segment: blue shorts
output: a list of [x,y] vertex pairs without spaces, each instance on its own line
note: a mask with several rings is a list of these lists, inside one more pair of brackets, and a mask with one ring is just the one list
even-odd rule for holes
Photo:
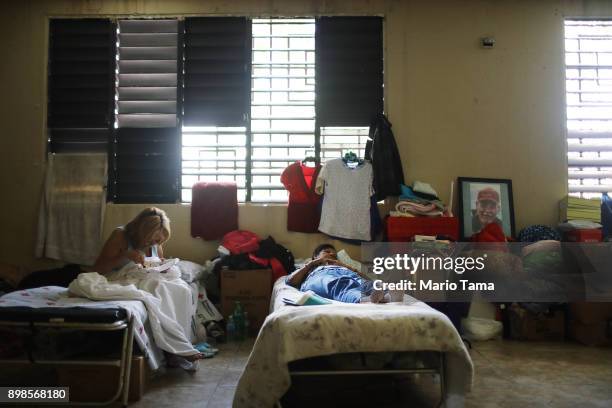
[[300,288],[301,291],[312,291],[320,296],[330,299],[347,303],[359,303],[363,296],[369,296],[372,291],[372,282],[362,278],[354,272],[344,267],[335,265],[324,265],[318,267],[312,272],[308,276],[302,284]]

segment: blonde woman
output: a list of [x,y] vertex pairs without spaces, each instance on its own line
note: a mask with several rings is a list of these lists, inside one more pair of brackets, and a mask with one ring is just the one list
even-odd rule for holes
[[102,250],[93,267],[93,271],[103,274],[119,269],[131,261],[144,266],[144,259],[146,255],[163,259],[164,255],[162,246],[170,237],[170,221],[165,212],[157,207],[151,207],[145,209],[126,225],[115,229],[105,243]]
[[[116,228],[106,242],[92,270],[108,277],[113,272],[120,269],[131,261],[144,266],[145,256],[163,258],[163,245],[170,237],[170,222],[165,212],[157,207],[151,207],[143,210],[132,220],[124,226]],[[193,348],[190,340],[191,320],[194,311],[190,286],[181,280],[143,279],[135,283],[137,288],[150,293],[160,301],[160,311],[176,323],[181,333],[174,332],[172,336],[174,346],[178,343],[183,349],[190,349],[194,352],[186,351],[187,355],[174,355],[175,350],[164,348],[168,353],[168,363],[174,365],[178,365],[188,370],[197,368],[190,362],[202,358],[202,354]]]

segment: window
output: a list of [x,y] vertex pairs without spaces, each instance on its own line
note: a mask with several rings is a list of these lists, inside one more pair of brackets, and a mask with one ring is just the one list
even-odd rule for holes
[[322,127],[320,132],[321,136],[321,159],[324,161],[335,158],[342,157],[346,152],[351,151],[355,153],[359,157],[364,157],[366,144],[369,137],[369,127]]
[[[341,156],[350,150],[363,157],[371,118],[383,110],[382,19],[375,17],[325,17],[316,19],[253,19],[250,23],[250,46],[251,58],[248,65],[250,88],[248,122],[239,127],[205,127],[183,126],[182,201],[190,201],[191,187],[197,181],[234,180],[239,185],[239,200],[258,202],[285,202],[288,194],[280,182],[280,174],[292,162],[310,156],[317,156],[323,161]],[[219,30],[216,35],[219,41],[234,41],[234,36]],[[211,17],[198,20],[204,25],[211,25]],[[190,57],[185,55],[186,76]]]
[[178,60],[178,19],[150,19],[145,20],[119,20],[117,27],[117,63],[115,91],[115,119],[113,135],[109,194],[113,202],[128,203],[176,203],[178,180],[177,84]]
[[121,203],[156,203],[191,202],[191,186],[198,181],[233,181],[237,183],[239,201],[284,202],[288,196],[280,181],[280,174],[291,162],[312,156],[325,160],[342,156],[348,149],[363,156],[370,120],[383,111],[382,19],[378,17],[267,18],[251,19],[244,17],[189,17],[182,19],[59,19],[51,21],[50,42],[48,129],[50,151],[109,151],[109,200]]
[[252,23],[253,31],[252,40],[251,130],[252,140],[251,202],[283,202],[287,200],[287,193],[280,181],[280,174],[290,163],[315,154],[315,19],[255,19]]
[[565,25],[566,89],[568,153],[568,181],[570,194],[587,198],[599,197],[601,193],[612,191],[612,21],[580,20],[566,20]]
[[47,123],[48,133],[49,151],[54,153],[77,152],[103,152],[107,150],[109,134],[112,124],[112,109],[114,73],[114,62],[110,57],[114,52],[115,29],[109,20],[99,19],[55,19],[50,22]]
[[238,187],[238,201],[247,200],[248,145],[247,130],[249,125],[248,116],[250,105],[250,82],[251,44],[250,37],[251,25],[249,19],[238,17],[199,17],[185,19],[184,49],[182,150],[181,201],[191,202],[191,188],[197,181],[235,181]]

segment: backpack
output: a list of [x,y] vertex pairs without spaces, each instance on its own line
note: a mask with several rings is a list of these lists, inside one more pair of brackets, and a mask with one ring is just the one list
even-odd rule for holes
[[270,236],[267,238],[259,242],[259,249],[255,253],[256,256],[262,258],[276,258],[283,266],[286,272],[291,274],[295,269],[295,259],[291,251],[279,244]]
[[244,230],[235,230],[224,235],[221,245],[229,250],[231,254],[236,254],[249,253],[255,251],[259,248],[259,244],[260,238],[255,233]]

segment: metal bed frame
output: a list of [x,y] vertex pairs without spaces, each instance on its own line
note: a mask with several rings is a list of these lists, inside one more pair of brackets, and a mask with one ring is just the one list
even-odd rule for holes
[[[408,369],[380,369],[346,370],[301,370],[289,371],[290,376],[295,377],[352,375],[386,375],[409,374],[438,374],[440,381],[440,399],[437,405],[439,408],[443,405],[445,398],[445,367],[446,361],[444,352],[437,352],[439,360],[439,367],[410,368]],[[277,408],[282,408],[281,402],[277,401]]]
[[79,365],[119,366],[119,373],[116,391],[112,398],[106,401],[94,402],[69,402],[68,405],[108,405],[121,398],[122,405],[126,407],[128,403],[128,397],[134,335],[133,320],[125,318],[109,323],[94,323],[66,322],[61,318],[52,318],[47,321],[0,321],[0,327],[21,327],[30,328],[33,336],[38,328],[50,328],[62,330],[80,330],[97,332],[114,331],[119,330],[123,331],[121,352],[120,359],[98,360],[35,360],[28,349],[28,359],[1,359],[0,364],[55,365],[55,366],[68,365],[74,366]]

